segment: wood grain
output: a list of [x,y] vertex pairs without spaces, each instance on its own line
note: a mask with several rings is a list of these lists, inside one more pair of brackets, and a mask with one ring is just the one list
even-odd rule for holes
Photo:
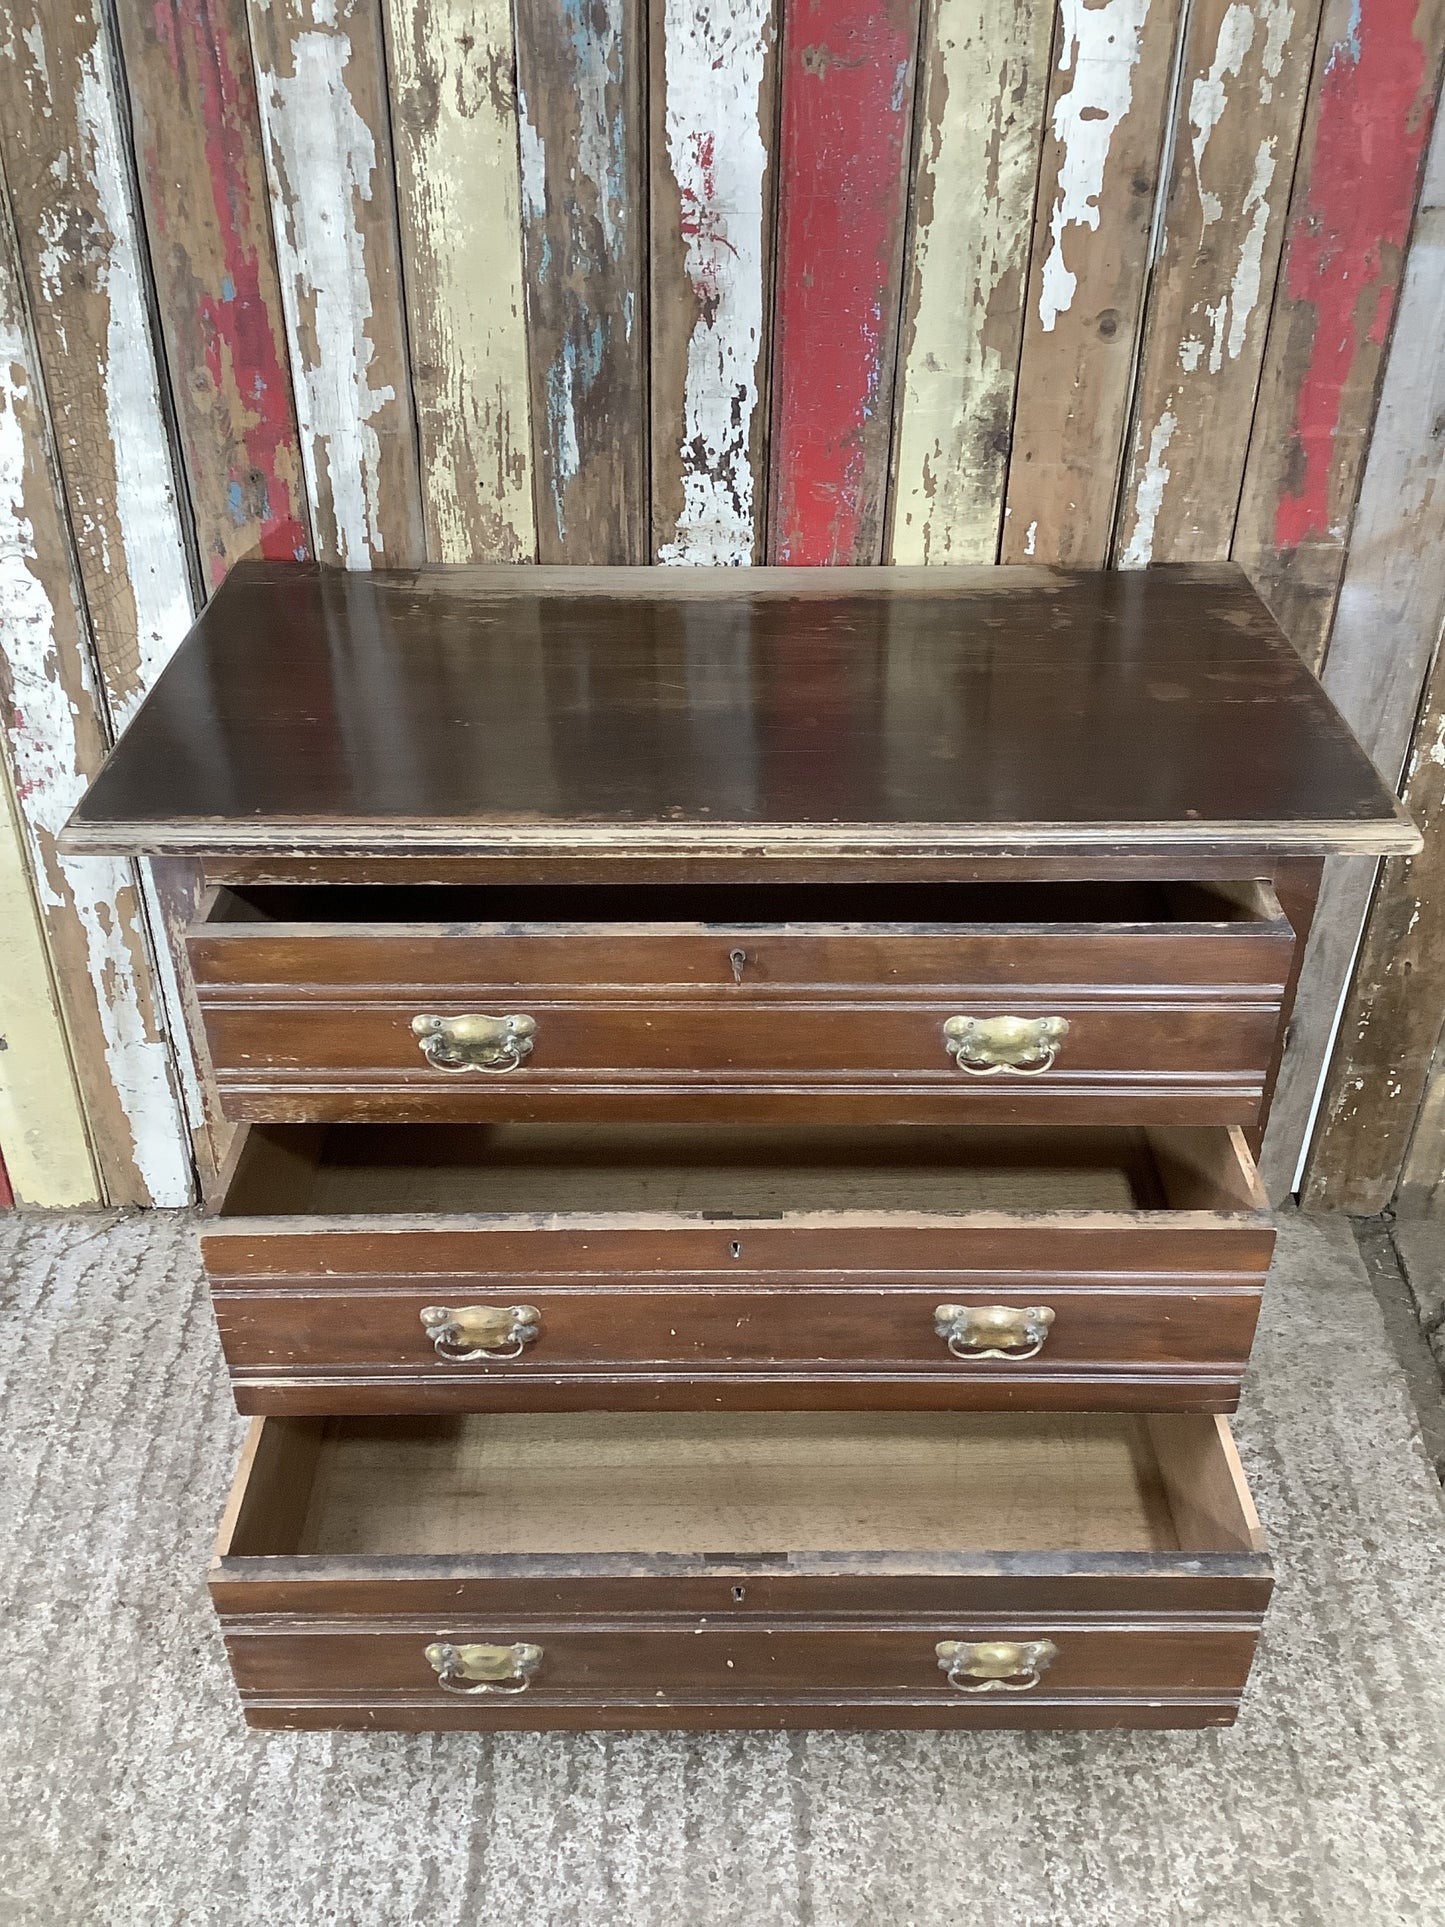
[[1326,0],[1259,391],[1232,554],[1242,563],[1306,661],[1317,670],[1324,660],[1420,176],[1437,97],[1445,24],[1443,0]]
[[761,561],[765,523],[767,419],[775,159],[777,0],[746,0],[721,11],[700,0],[654,0],[651,28],[651,434],[653,555],[658,562],[739,565]]
[[1116,539],[1120,566],[1221,558],[1229,553],[1244,470],[1248,423],[1258,385],[1321,0],[1202,0],[1189,14],[1172,170],[1167,189],[1160,254],[1152,269],[1142,361],[1136,378],[1132,448],[1128,456]]
[[1000,0],[927,0],[919,84],[917,165],[912,190],[912,230],[901,347],[890,502],[889,560],[903,564],[993,562],[998,548],[1024,316],[1024,295],[1053,27],[1052,9],[1038,0],[1020,6]]
[[[1322,680],[1388,784],[1398,783],[1408,753],[1424,680],[1445,621],[1445,248],[1445,123],[1437,119],[1353,529]],[[1326,864],[1319,916],[1308,948],[1261,1167],[1273,1197],[1284,1197],[1293,1187],[1375,882],[1376,866],[1332,860]]]
[[[8,206],[0,199],[0,607],[0,698],[9,771],[104,1196],[116,1204],[185,1204],[193,1191],[189,1157],[176,1106],[163,1018],[157,1008],[149,953],[133,867],[116,859],[71,862],[58,853],[59,832],[105,756],[106,731],[36,349],[23,299]],[[12,64],[0,86],[15,83],[17,68]]]
[[647,313],[643,0],[516,0],[517,72],[538,554],[543,563],[628,564],[650,560],[647,505]]
[[411,371],[420,440],[427,556],[437,562],[531,561],[536,550],[512,14],[507,0],[387,0],[387,35],[403,261],[410,335]]
[[1167,116],[1178,13],[1169,0],[1108,0],[1097,6],[1065,0],[1056,37],[1007,488],[1001,558],[1097,567],[1107,558],[1148,264],[1149,242]]
[[162,324],[191,507],[208,582],[217,586],[238,557],[255,551],[276,560],[310,555],[310,537],[267,194],[245,0],[119,0],[117,7],[156,303]]
[[773,407],[769,495],[769,561],[790,565],[877,563],[882,557],[902,273],[920,0],[797,0],[785,13],[781,90],[780,191],[773,362]]
[[416,563],[423,558],[421,499],[407,352],[379,0],[250,0],[250,20],[283,306],[317,556],[353,569]]

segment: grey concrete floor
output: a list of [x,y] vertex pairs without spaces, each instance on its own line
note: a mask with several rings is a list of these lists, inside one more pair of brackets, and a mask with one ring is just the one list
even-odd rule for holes
[[224,1927],[490,1922],[509,1927],[849,1927],[964,1923],[1079,1927],[1445,1925],[1445,1545],[1441,1500],[1400,1368],[1346,1221],[1288,1218],[1237,1433],[1279,1565],[1279,1589],[1239,1726],[1200,1734],[376,1736],[250,1734],[240,1722],[201,1580],[243,1426],[232,1410],[184,1215],[0,1221],[0,1919],[5,1927],[224,1923]]

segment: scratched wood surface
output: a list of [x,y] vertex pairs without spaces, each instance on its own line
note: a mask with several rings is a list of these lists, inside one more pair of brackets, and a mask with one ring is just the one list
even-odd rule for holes
[[1001,559],[1100,567],[1107,559],[1146,279],[1151,226],[1169,109],[1178,11],[1172,0],[1106,0],[1102,6],[1062,0],[1055,42],[1001,548]]
[[1445,27],[1445,0],[1326,0],[1246,469],[1233,551],[1311,667],[1323,661],[1374,409],[1437,91]]
[[[1437,120],[1324,672],[1324,684],[1386,780],[1394,787],[1402,776],[1426,674],[1445,620],[1445,120]],[[1375,866],[1327,862],[1318,915],[1302,969],[1294,1016],[1260,1162],[1265,1181],[1275,1198],[1290,1192],[1375,882]],[[1320,1158],[1335,1159],[1343,1141],[1329,1133],[1321,1145]],[[1421,994],[1438,996],[1445,1009],[1445,986]]]
[[1122,494],[1116,553],[1121,566],[1144,566],[1152,560],[1213,560],[1229,555],[1248,441],[1241,429],[1254,405],[1321,0],[1199,0],[1190,15],[1160,253],[1151,281],[1145,345],[1136,382],[1135,423]]
[[647,500],[644,40],[641,0],[516,0],[518,106],[530,354],[538,555],[543,563],[639,564],[650,559]]
[[402,292],[379,0],[250,0],[250,21],[276,246],[301,442],[317,556],[352,568],[415,563],[423,558],[420,484]]
[[1053,27],[1052,10],[1041,4],[1017,6],[1010,0],[927,0],[918,93],[917,162],[912,191],[912,233],[897,395],[888,559],[897,564],[991,563],[997,556],[1013,418],[1031,227]]
[[66,860],[56,851],[58,833],[104,757],[108,735],[41,377],[39,355],[23,296],[19,257],[8,206],[0,196],[0,633],[0,710],[6,759],[104,1194],[113,1204],[184,1203],[191,1197],[191,1174],[133,867],[119,859]]
[[700,0],[653,0],[649,39],[651,58],[651,453],[653,558],[659,562],[737,566],[763,560],[773,217],[776,180],[774,145],[778,0],[739,0],[724,10]]
[[256,552],[277,560],[310,555],[310,539],[265,180],[244,0],[118,0],[117,10],[134,131],[136,165],[148,232],[156,302],[164,336],[191,506],[208,586],[216,586],[239,557]]
[[399,205],[428,559],[443,562],[532,560],[535,550],[525,300],[522,264],[513,31],[509,0],[387,0],[387,35]]
[[877,563],[882,557],[890,442],[890,418],[901,291],[920,0],[794,0],[785,11],[781,85],[780,175],[769,497],[769,560],[785,564]]

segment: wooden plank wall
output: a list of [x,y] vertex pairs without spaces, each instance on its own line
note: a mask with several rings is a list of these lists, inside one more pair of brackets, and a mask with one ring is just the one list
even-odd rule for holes
[[[1445,48],[1445,0],[651,0],[80,0],[71,10],[0,0],[0,149],[9,248],[3,256],[7,566],[23,591],[0,622],[8,755],[69,1047],[106,1196],[171,1198],[222,1152],[225,1133],[163,1041],[187,1015],[169,957],[195,893],[182,865],[146,877],[61,866],[50,848],[59,816],[213,587],[240,554],[314,555],[355,568],[416,561],[1049,563],[1123,567],[1235,557],[1331,687],[1392,782],[1402,778],[1440,627],[1436,507],[1439,190],[1420,192]],[[1437,1044],[1445,984],[1376,993],[1419,868],[1384,877],[1330,1080],[1307,1193],[1333,1203],[1366,1196],[1338,1180],[1372,1123],[1382,1067],[1409,1056],[1398,1116],[1441,1089]],[[1276,1194],[1294,1185],[1372,891],[1369,877],[1331,867],[1263,1161]],[[1367,1196],[1391,1193],[1411,1130],[1394,1124]]]

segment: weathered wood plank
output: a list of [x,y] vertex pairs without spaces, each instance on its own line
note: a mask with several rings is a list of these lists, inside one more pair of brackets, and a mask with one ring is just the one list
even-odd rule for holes
[[647,506],[647,395],[643,74],[645,61],[641,0],[516,0],[517,78],[531,377],[534,489],[539,559],[545,563],[627,564],[650,561]]
[[920,0],[794,0],[785,12],[781,89],[780,179],[769,498],[769,560],[783,564],[877,563],[882,559]]
[[509,0],[387,0],[387,41],[413,386],[421,451],[427,558],[445,563],[533,560],[535,548],[513,29]]
[[1163,225],[1161,253],[1151,276],[1143,355],[1137,377],[1132,455],[1121,504],[1116,553],[1121,566],[1227,557],[1243,479],[1249,422],[1258,383],[1321,0],[1200,0],[1191,12],[1182,69],[1180,116]]
[[991,563],[997,555],[1023,323],[1024,294],[1053,27],[1053,10],[1041,0],[927,0],[918,100],[919,138],[895,428],[894,474],[890,497],[889,559],[896,564]]
[[297,432],[269,213],[244,0],[118,0],[117,11],[135,134],[136,160],[176,417],[199,544],[210,584],[219,584],[234,561],[254,551],[277,560],[310,555]]
[[355,568],[413,564],[424,557],[420,484],[407,354],[379,0],[250,0],[250,21],[284,314],[316,553],[321,560]]
[[1434,110],[1445,31],[1445,0],[1326,0],[1232,552],[1240,561],[1305,659],[1317,669],[1324,656],[1368,440],[1381,365],[1390,331],[1423,156]]
[[1437,1045],[1394,1201],[1395,1209],[1400,1220],[1445,1217],[1445,1037]]
[[769,316],[772,264],[777,0],[742,0],[722,11],[701,0],[654,0],[651,30],[651,439],[653,555],[657,562],[738,565],[761,561],[765,523]]
[[0,757],[0,930],[0,1050],[0,1137],[13,1201],[42,1208],[79,1208],[99,1203],[100,1194],[39,915],[26,865],[4,757]]
[[[1445,192],[1445,121],[1437,121],[1364,476],[1323,679],[1334,700],[1390,785],[1399,782],[1431,657],[1445,619]],[[1327,863],[1317,924],[1303,966],[1298,1000],[1260,1167],[1276,1199],[1291,1191],[1375,881],[1376,866],[1335,860]]]
[[1097,567],[1107,560],[1148,262],[1149,241],[1169,103],[1178,12],[1171,0],[1061,0],[1031,263],[1001,549],[1002,559]]
[[189,1157],[171,1079],[171,1064],[153,986],[152,967],[132,865],[114,858],[65,860],[57,852],[58,833],[103,759],[107,739],[33,334],[23,299],[15,239],[7,205],[0,194],[0,707],[4,749],[105,1197],[117,1204],[184,1204],[193,1193]]

